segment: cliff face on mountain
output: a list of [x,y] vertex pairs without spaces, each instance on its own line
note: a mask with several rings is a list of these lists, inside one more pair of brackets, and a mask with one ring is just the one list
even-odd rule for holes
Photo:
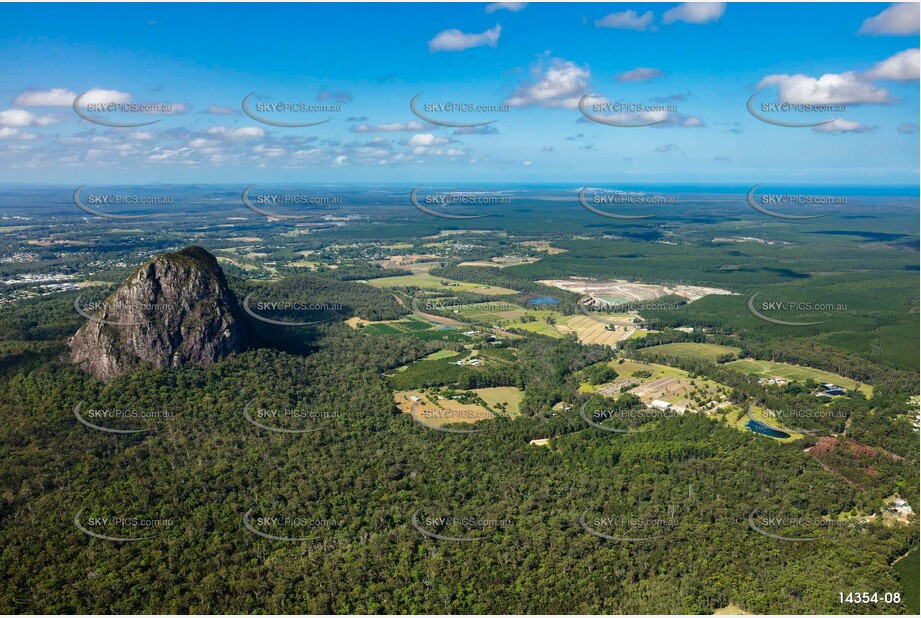
[[246,348],[247,342],[246,324],[238,300],[228,286],[223,272],[214,256],[203,248],[193,246],[174,253],[168,253],[155,257],[137,270],[100,306],[82,307],[82,313],[92,316],[69,341],[72,361],[88,374],[106,380],[146,363],[158,368],[175,367],[190,363],[209,364]]

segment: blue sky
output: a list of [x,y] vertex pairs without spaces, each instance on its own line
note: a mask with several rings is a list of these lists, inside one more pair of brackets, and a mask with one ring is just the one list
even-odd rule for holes
[[[769,182],[916,186],[919,174],[918,4],[869,3],[752,4],[716,3],[486,3],[440,4],[206,4],[46,5],[4,4],[0,8],[0,182],[80,183],[233,182],[519,182],[746,183]],[[70,108],[76,95],[88,92],[83,101],[172,105],[174,113],[88,112],[92,118],[127,123],[161,121],[138,128],[113,128],[80,119]],[[340,106],[338,111],[257,114],[264,118],[299,123],[331,119],[318,127],[276,127],[240,113],[241,99],[253,91],[252,106],[270,101]],[[832,121],[817,127],[785,128],[754,119],[745,103],[762,86],[757,103],[843,104],[844,111],[764,114],[790,123]],[[420,104],[445,101],[510,108],[494,112],[433,112],[429,115],[448,122],[499,121],[467,130],[425,123],[411,112],[408,102],[421,91]],[[598,111],[596,117],[630,125],[662,120],[656,126],[614,127],[587,119],[576,106],[584,94],[589,108],[611,102],[674,107],[634,112]]]

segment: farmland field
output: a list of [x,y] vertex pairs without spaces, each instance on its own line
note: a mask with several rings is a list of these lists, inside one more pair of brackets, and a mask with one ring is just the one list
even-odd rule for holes
[[618,330],[608,330],[606,323],[598,321],[590,317],[582,315],[570,316],[563,322],[559,322],[556,328],[562,333],[574,332],[582,343],[614,346],[629,333],[626,329],[633,327],[613,326]]
[[426,274],[415,274],[390,277],[385,277],[369,280],[368,284],[374,287],[383,288],[417,287],[422,289],[444,291],[457,291],[470,292],[488,295],[504,295],[517,294],[515,290],[501,287],[449,280]]
[[479,303],[460,307],[456,312],[466,319],[482,323],[498,324],[498,323],[517,319],[526,313],[525,309],[516,306],[509,303]]
[[686,342],[680,342],[649,347],[643,349],[644,353],[671,357],[681,360],[702,360],[712,362],[716,362],[719,358],[728,354],[735,356],[740,352],[739,348],[715,344]]
[[832,383],[847,389],[852,389],[856,387],[867,396],[872,396],[873,386],[862,384],[858,387],[858,382],[833,373],[801,366],[764,360],[746,359],[729,362],[725,366],[753,376],[769,378],[783,378],[800,382],[811,379],[819,383]]
[[506,404],[506,412],[513,418],[520,416],[520,403],[524,393],[520,390],[514,387],[494,387],[490,388],[473,389],[473,392],[477,393],[486,403],[489,408],[498,412],[499,408],[496,406],[502,403]]

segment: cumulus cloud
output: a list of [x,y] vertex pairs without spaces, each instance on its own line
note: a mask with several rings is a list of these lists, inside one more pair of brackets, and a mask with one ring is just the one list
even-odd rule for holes
[[60,119],[56,116],[51,114],[38,115],[26,110],[16,109],[10,109],[8,110],[0,111],[0,126],[18,128],[40,126],[47,126],[58,123]]
[[654,149],[656,152],[665,153],[676,151],[680,150],[678,146],[673,144],[664,144],[666,145],[659,146]]
[[625,10],[625,11],[609,14],[602,18],[595,20],[594,24],[596,28],[606,28],[627,29],[639,31],[644,31],[653,22],[654,16],[652,11],[648,11],[640,16],[635,10]]
[[[109,103],[130,103],[132,98],[130,93],[113,90],[94,88],[82,94],[81,103],[82,105]],[[74,103],[72,99],[70,104]]]
[[915,35],[919,33],[919,22],[921,22],[921,5],[916,2],[904,2],[900,3],[894,3],[877,15],[866,19],[857,33],[867,35]]
[[423,130],[431,128],[429,124],[414,120],[404,123],[385,123],[374,125],[370,125],[365,123],[361,123],[350,128],[350,132],[359,133],[388,132],[411,132]]
[[899,133],[908,134],[915,134],[919,133],[919,124],[914,122],[907,122],[899,125],[898,129],[897,129]]
[[915,48],[902,51],[880,62],[867,72],[867,76],[872,79],[903,81],[909,81],[918,80],[921,69],[921,49]]
[[420,133],[412,136],[407,142],[408,146],[423,147],[435,146],[448,144],[452,142],[450,139],[442,137],[438,137],[431,133]]
[[507,10],[511,12],[517,12],[522,10],[527,6],[528,2],[496,2],[487,5],[485,8],[485,13],[490,14],[502,10]]
[[826,74],[817,79],[803,74],[790,75],[784,74],[769,75],[760,81],[756,88],[778,85],[780,101],[797,104],[881,104],[889,102],[889,94],[887,90],[872,85],[855,72],[851,71],[839,74]]
[[262,138],[265,134],[265,130],[260,127],[247,127],[231,128],[221,125],[206,129],[207,134],[220,138],[224,138],[233,140],[242,139],[249,139]]
[[864,125],[858,122],[845,120],[846,119],[837,118],[827,123],[814,127],[813,131],[821,133],[832,133],[836,134],[845,133],[859,133],[871,131],[876,127]]
[[17,140],[28,141],[41,139],[41,136],[34,133],[20,131],[20,129],[15,127],[8,127],[4,126],[0,128],[0,139],[5,140]]
[[724,14],[726,7],[726,2],[689,2],[680,5],[665,12],[663,16],[663,23],[668,24],[676,22],[684,22],[694,24],[704,24],[718,21]]
[[[593,114],[593,117],[623,125],[647,125],[654,128],[696,128],[705,126],[704,121],[699,117],[666,110],[648,110],[650,111],[620,112],[601,114]],[[594,121],[583,116],[578,119],[576,123],[593,123]],[[566,137],[567,141],[576,138]],[[577,138],[584,134],[578,134]]]
[[619,82],[643,82],[652,80],[658,78],[663,77],[664,73],[658,69],[646,67],[638,67],[636,68],[619,74],[614,78]]
[[531,80],[522,82],[517,88],[504,102],[511,107],[541,106],[539,107],[573,109],[577,107],[579,99],[588,90],[591,76],[588,69],[580,67],[573,62],[558,58],[553,58],[545,69],[545,62],[539,62],[532,71]]
[[431,53],[442,51],[459,51],[482,46],[497,47],[501,31],[501,26],[497,24],[494,28],[486,30],[481,33],[465,33],[456,29],[443,30],[427,43]]
[[21,93],[13,101],[13,105],[28,107],[68,107],[72,105],[77,94],[65,88],[53,88],[49,90],[28,90]]

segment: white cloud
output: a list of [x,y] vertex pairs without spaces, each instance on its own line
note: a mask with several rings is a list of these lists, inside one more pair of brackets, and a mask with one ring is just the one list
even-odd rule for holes
[[840,118],[836,118],[830,122],[817,126],[812,129],[816,132],[825,133],[858,133],[871,131],[875,128],[854,121],[850,121]]
[[626,10],[621,12],[608,14],[602,19],[595,20],[594,25],[598,28],[604,27],[606,28],[629,29],[640,31],[646,30],[652,22],[654,18],[652,11],[648,11],[642,15],[638,15],[636,11],[630,10]]
[[616,80],[620,82],[636,82],[649,81],[656,78],[663,77],[664,73],[658,69],[646,67],[639,67],[617,75]]
[[921,22],[921,5],[917,2],[905,2],[901,3],[894,3],[877,15],[866,19],[861,26],[858,32],[859,34],[880,35],[910,35],[919,33],[919,22]]
[[[154,113],[171,114],[183,114],[188,113],[189,109],[188,105],[184,103],[156,103],[156,105],[160,106],[163,111],[158,111]],[[167,106],[170,108],[166,111]]]
[[914,134],[919,133],[919,124],[915,122],[907,122],[899,125],[898,129],[897,129],[899,133],[910,134]]
[[38,115],[26,110],[16,109],[10,109],[8,110],[0,111],[0,126],[7,127],[47,126],[58,123],[60,119],[52,114]]
[[437,137],[431,133],[421,133],[413,136],[407,141],[408,145],[425,147],[443,145],[451,143],[451,140],[441,137]]
[[587,92],[591,75],[589,70],[581,67],[570,61],[557,58],[551,59],[549,69],[543,70],[544,62],[539,63],[532,72],[532,81],[522,82],[511,96],[504,102],[511,107],[537,106],[544,107],[573,109],[577,107],[579,99]]
[[826,74],[817,79],[803,74],[791,75],[784,74],[770,75],[761,80],[757,87],[762,88],[775,85],[779,86],[779,101],[797,104],[805,103],[814,104],[881,104],[889,102],[889,94],[887,90],[875,87],[870,83],[861,79],[857,73],[851,71],[840,74]]
[[916,48],[902,51],[880,62],[867,72],[867,76],[873,79],[903,81],[911,81],[919,79],[919,72],[921,72],[921,49]]
[[107,103],[126,103],[131,102],[131,93],[114,90],[109,90],[97,88],[93,88],[82,95],[81,102],[82,105]]
[[663,23],[668,24],[676,22],[684,22],[694,24],[704,24],[718,21],[724,14],[726,7],[726,2],[687,2],[665,12],[663,16]]
[[[674,112],[656,110],[658,111],[621,112],[606,114],[594,114],[598,118],[626,125],[647,125],[655,127],[696,128],[705,126],[703,120],[696,116],[690,116]],[[592,121],[582,117],[579,122],[591,123]],[[650,123],[659,123],[654,125]]]
[[501,33],[501,24],[478,34],[474,33],[464,33],[456,29],[445,30],[437,34],[428,44],[430,52],[449,51],[459,51],[482,46],[496,47]]
[[254,153],[262,154],[269,157],[275,158],[283,156],[286,152],[284,148],[278,147],[269,147],[261,145],[258,145],[253,148]]
[[18,106],[35,107],[68,107],[72,105],[77,94],[65,88],[54,88],[45,91],[33,90],[24,91],[13,100],[13,104]]
[[406,123],[384,123],[376,125],[369,125],[365,123],[358,124],[351,127],[350,131],[357,133],[388,132],[408,132],[424,130],[431,127],[428,124],[418,121],[413,120]]
[[522,162],[523,167],[524,166],[530,166],[532,165],[532,161],[528,160],[526,160]]
[[228,139],[247,139],[260,138],[265,135],[264,129],[257,127],[243,127],[232,129],[222,125],[206,129],[206,133],[213,136],[224,137]]
[[527,6],[528,2],[497,2],[486,5],[485,12],[488,14],[501,10],[507,10],[511,12],[517,12],[522,10]]
[[21,132],[18,128],[10,127],[0,127],[0,139],[7,140],[23,140],[23,141],[40,139],[40,136],[36,134],[27,132]]

